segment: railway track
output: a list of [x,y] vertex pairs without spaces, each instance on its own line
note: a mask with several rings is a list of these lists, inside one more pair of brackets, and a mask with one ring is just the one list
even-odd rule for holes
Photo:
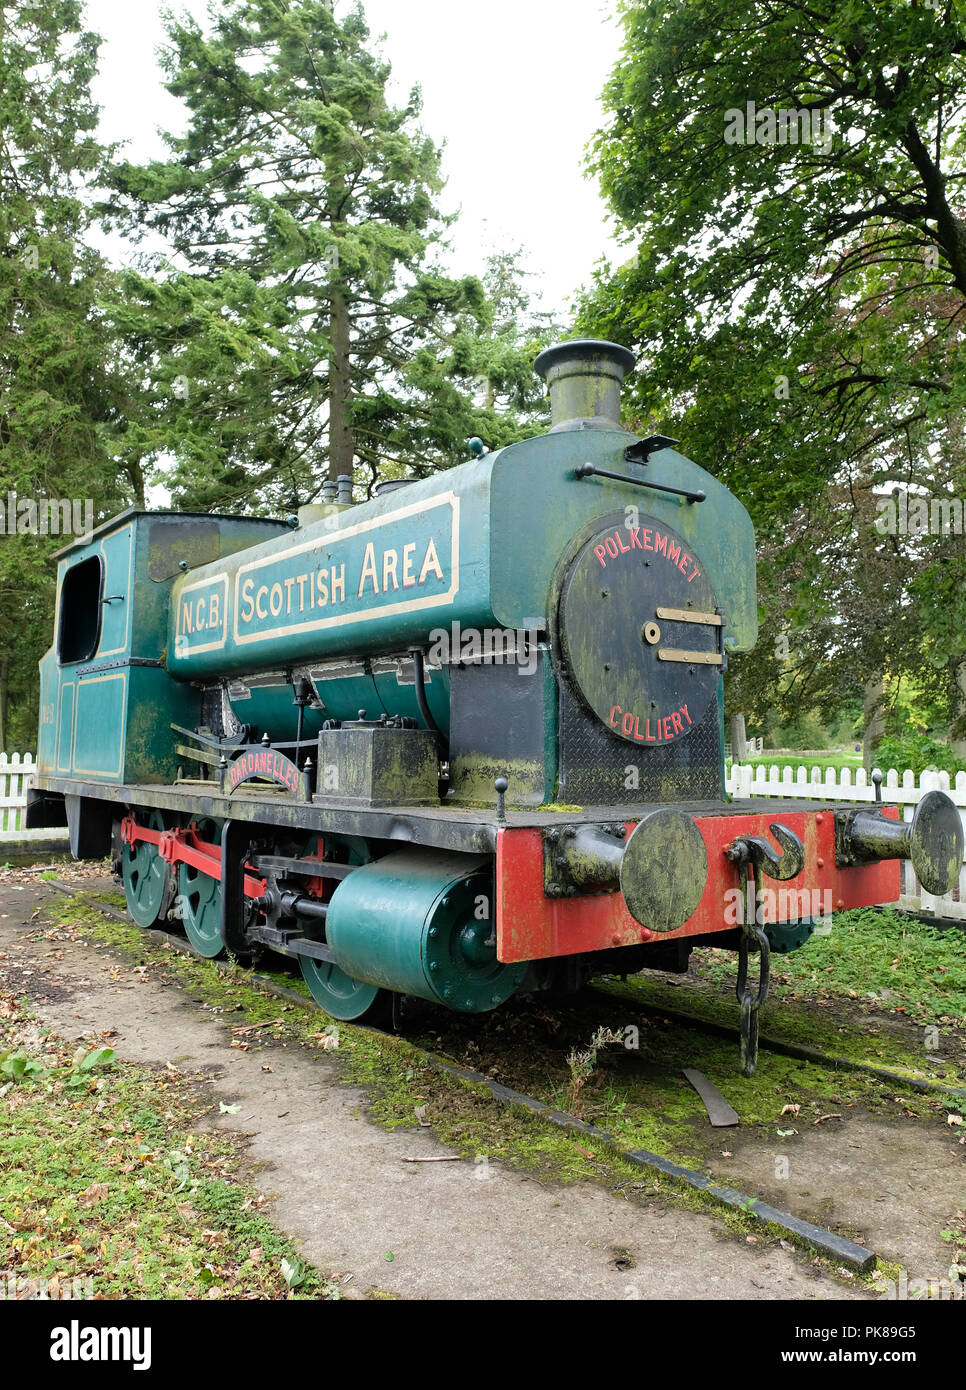
[[[752,1197],[731,1186],[715,1182],[710,1175],[645,1149],[625,1145],[604,1129],[550,1103],[429,1048],[410,1036],[405,1039],[418,1059],[451,1078],[486,1088],[497,1103],[526,1110],[549,1124],[584,1137],[641,1170],[658,1174],[704,1194],[723,1207],[740,1211],[762,1223],[779,1228],[798,1243],[809,1246],[840,1265],[861,1272],[875,1264],[875,1252],[842,1235]],[[861,1073],[919,1093],[966,1098],[966,1089],[848,1058],[823,1053],[819,1049],[762,1036],[761,1051],[784,1056],[810,1066]],[[602,1025],[607,1014],[612,1020],[615,1006],[632,1007],[636,1013],[711,1037],[737,1042],[737,1030],[687,1012],[633,1000],[600,982],[586,991],[586,996],[600,1012]],[[53,888],[111,919],[132,926],[129,914],[60,880],[47,880]],[[320,1009],[313,999],[301,990],[292,988],[256,970],[251,980],[258,988],[307,1009]],[[169,949],[200,957],[185,936],[156,927],[143,929],[146,938]],[[220,971],[231,974],[237,968],[229,962],[212,961]],[[384,1036],[388,1030],[365,1028],[366,1032]]]

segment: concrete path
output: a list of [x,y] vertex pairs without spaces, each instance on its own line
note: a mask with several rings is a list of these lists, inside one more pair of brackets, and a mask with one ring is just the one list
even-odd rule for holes
[[[273,1221],[298,1244],[305,1258],[326,1274],[353,1277],[345,1286],[346,1296],[375,1289],[410,1299],[833,1299],[869,1296],[815,1271],[801,1254],[777,1245],[749,1245],[729,1234],[710,1216],[673,1208],[643,1207],[594,1185],[559,1186],[488,1163],[484,1180],[474,1162],[405,1163],[403,1157],[446,1153],[428,1129],[387,1132],[365,1118],[366,1095],[339,1082],[339,1057],[280,1045],[248,1053],[230,1047],[230,1030],[154,970],[135,971],[109,950],[70,940],[38,940],[34,911],[55,892],[40,881],[19,885],[0,875],[0,987],[25,996],[45,1023],[70,1040],[88,1037],[93,1030],[116,1029],[111,1043],[122,1058],[144,1064],[170,1064],[240,1110],[215,1122],[250,1135],[249,1156],[268,1165],[258,1178]],[[633,1267],[617,1266],[626,1250]]]

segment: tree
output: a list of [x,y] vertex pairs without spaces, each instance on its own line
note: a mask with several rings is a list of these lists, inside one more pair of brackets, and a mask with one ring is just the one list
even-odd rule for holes
[[149,228],[167,237],[172,253],[156,280],[127,275],[128,306],[120,324],[153,391],[153,448],[171,447],[178,461],[170,481],[181,504],[249,508],[253,500],[287,510],[316,496],[324,480],[359,469],[363,477],[425,472],[466,458],[465,437],[485,430],[503,444],[520,432],[475,398],[479,356],[473,340],[493,317],[479,278],[445,276],[434,260],[449,221],[439,213],[440,151],[418,128],[419,92],[397,109],[386,98],[390,67],[373,53],[360,6],[338,20],[328,0],[235,0],[219,13],[207,35],[190,19],[168,22],[167,89],[186,102],[190,120],[185,137],[166,136],[171,158],[144,166],[124,164],[113,173],[114,200],[101,208],[108,222],[138,234]]
[[[637,256],[621,269],[601,271],[583,309],[584,327],[644,345],[651,370],[638,379],[637,409],[684,437],[688,450],[719,474],[749,505],[764,544],[763,589],[773,639],[806,613],[798,651],[803,663],[792,682],[779,661],[771,692],[809,709],[822,683],[828,696],[848,700],[885,672],[907,669],[940,650],[927,632],[945,576],[926,546],[873,531],[879,492],[897,485],[952,496],[961,473],[949,465],[950,423],[962,410],[966,381],[960,362],[966,292],[962,102],[966,99],[966,54],[959,3],[897,5],[870,0],[789,8],[761,0],[737,11],[710,0],[671,5],[654,0],[622,9],[627,43],[604,95],[610,123],[595,142],[593,163],[614,211],[637,245]],[[948,630],[942,656],[946,711],[953,720],[966,714],[956,695],[966,668],[966,626]],[[845,552],[855,559],[847,581],[832,566]],[[732,679],[754,684],[739,658]]]
[[[63,534],[44,534],[28,506],[53,498],[81,504],[69,514],[88,522],[88,502],[95,520],[121,508],[137,488],[138,460],[133,455],[116,461],[124,426],[124,389],[99,302],[113,291],[112,277],[100,257],[82,243],[89,220],[82,193],[100,168],[104,153],[94,137],[97,113],[88,88],[95,69],[98,39],[84,30],[77,0],[53,0],[45,5],[26,3],[0,6],[0,295],[0,505],[4,524],[0,544],[0,667],[4,675],[0,701],[11,710],[3,732],[11,744],[34,743],[37,719],[37,661],[50,640],[54,585],[50,553],[65,543]],[[58,528],[66,518],[58,508]]]

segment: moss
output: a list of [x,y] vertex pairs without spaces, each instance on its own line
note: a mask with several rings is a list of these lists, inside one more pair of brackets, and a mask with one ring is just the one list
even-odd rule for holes
[[[560,1184],[592,1179],[639,1202],[669,1202],[714,1216],[722,1230],[745,1237],[790,1239],[786,1230],[767,1231],[751,1212],[725,1207],[709,1194],[622,1158],[614,1149],[644,1149],[700,1171],[720,1143],[680,1068],[696,1065],[721,1086],[744,1114],[746,1128],[765,1126],[772,1133],[782,1104],[792,1097],[804,1105],[830,1096],[837,1104],[866,1104],[883,1083],[826,1071],[774,1055],[754,1079],[738,1076],[733,1045],[698,1032],[639,1020],[641,1048],[606,1047],[581,1094],[583,1120],[610,1133],[614,1142],[555,1126],[523,1107],[497,1101],[485,1085],[462,1080],[439,1069],[423,1053],[418,1039],[403,1038],[332,1020],[338,1032],[337,1060],[342,1081],[365,1091],[367,1117],[389,1129],[413,1127],[415,1106],[424,1106],[438,1140],[477,1162],[494,1161]],[[436,1055],[444,1054],[475,1070],[498,1074],[504,1085],[539,1098],[553,1108],[568,1109],[567,1045],[587,1040],[599,1022],[600,1000],[587,997],[575,1004],[556,1007],[554,1016],[518,999],[494,1014],[463,1016],[432,1010],[432,1033],[423,1039]],[[112,946],[129,958],[161,969],[214,1012],[239,1014],[249,1023],[270,1022],[252,1046],[267,1047],[275,1040],[319,1048],[329,1017],[306,997],[305,1006],[264,993],[255,974],[238,966],[181,955],[153,942],[135,927],[106,920],[91,906],[68,902],[57,915],[94,941]],[[281,965],[271,976],[290,990],[294,982]]]

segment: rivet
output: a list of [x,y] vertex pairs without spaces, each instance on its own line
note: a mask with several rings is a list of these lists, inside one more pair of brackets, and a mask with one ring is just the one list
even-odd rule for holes
[[611,939],[614,946],[619,945],[621,939],[618,933],[613,934]]
[[434,926],[429,929],[429,936],[434,937],[438,935],[438,928]]
[[815,818],[816,824],[823,824],[823,816],[820,812]]
[[843,899],[839,899],[836,903],[836,908],[839,910],[843,909],[845,905]]
[[492,994],[490,997],[491,1002],[495,1005],[500,1003],[500,994]]
[[824,867],[824,859],[818,857],[817,862],[817,866],[820,868]]

